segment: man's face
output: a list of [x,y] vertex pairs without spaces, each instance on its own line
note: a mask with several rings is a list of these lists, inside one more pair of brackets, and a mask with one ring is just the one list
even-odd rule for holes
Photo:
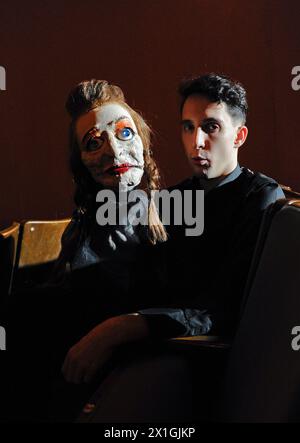
[[247,131],[247,127],[242,127],[240,122],[233,119],[229,113],[225,102],[217,103],[212,102],[200,95],[196,94],[188,97],[184,104],[182,112],[182,139],[186,155],[196,176],[203,174],[208,178],[214,178],[227,175],[233,171],[237,165],[237,161],[238,147],[244,142],[245,138],[241,141],[238,141],[241,136],[240,131]]
[[124,185],[125,189],[131,189],[135,187],[140,183],[143,173],[144,164],[143,151],[143,144],[133,120],[128,111],[118,103],[108,103],[94,109],[85,114],[78,119],[76,125],[77,140],[81,150],[81,158],[83,163],[89,171],[94,181],[101,184],[106,188],[113,189],[117,189],[119,184]]

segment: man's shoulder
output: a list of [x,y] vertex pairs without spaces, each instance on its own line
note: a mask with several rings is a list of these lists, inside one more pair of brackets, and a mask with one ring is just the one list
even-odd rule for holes
[[267,188],[271,190],[277,189],[282,192],[280,186],[277,181],[270,177],[262,173],[257,171],[253,171],[245,167],[241,167],[241,173],[239,177],[241,182],[245,182],[244,183],[248,189],[248,192],[256,192],[261,190]]
[[249,180],[259,184],[273,184],[278,185],[278,183],[272,178],[262,173],[257,171],[253,171],[250,169],[246,167],[241,167],[241,172],[242,176],[243,176]]
[[254,172],[247,168],[242,168],[241,179],[241,187],[240,191],[243,196],[244,201],[252,207],[254,205],[256,209],[263,210],[267,208],[271,204],[278,200],[278,199],[285,198],[285,196],[280,186],[277,181],[270,177],[262,173],[258,172]]
[[[247,187],[251,189],[258,189],[265,186],[269,185],[273,187],[279,187],[278,183],[272,178],[260,172],[255,172],[245,167],[241,167],[241,174],[235,179],[227,184],[235,184],[238,186],[242,186],[242,184]],[[167,188],[169,192],[176,190],[183,190],[192,189],[197,187],[197,179],[193,176]],[[220,187],[223,185],[221,183]]]

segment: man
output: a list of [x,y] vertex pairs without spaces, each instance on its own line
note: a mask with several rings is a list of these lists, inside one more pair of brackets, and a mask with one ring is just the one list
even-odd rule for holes
[[192,177],[174,187],[183,191],[189,189],[204,189],[204,233],[199,237],[184,237],[182,228],[172,229],[170,235],[171,278],[173,291],[179,295],[183,291],[189,294],[190,306],[206,307],[212,321],[211,333],[233,334],[239,314],[240,305],[264,210],[279,198],[285,198],[280,186],[272,179],[239,166],[238,159],[239,150],[246,141],[248,130],[246,126],[247,103],[245,90],[242,85],[224,76],[213,74],[208,74],[182,83],[180,87],[182,140],[186,155],[194,173]]

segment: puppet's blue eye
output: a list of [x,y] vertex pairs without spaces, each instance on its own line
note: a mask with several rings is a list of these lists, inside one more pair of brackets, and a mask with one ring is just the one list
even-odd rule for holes
[[134,135],[134,131],[130,128],[126,127],[121,129],[117,132],[117,136],[120,140],[124,141],[127,141],[132,139]]

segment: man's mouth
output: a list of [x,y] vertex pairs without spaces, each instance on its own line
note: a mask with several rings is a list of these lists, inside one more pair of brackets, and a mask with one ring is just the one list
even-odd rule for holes
[[123,164],[119,165],[114,165],[106,170],[105,172],[111,175],[119,175],[123,174],[129,170],[130,168],[137,167],[136,165],[126,164]]
[[201,157],[192,157],[192,160],[195,165],[200,166],[208,166],[210,165],[210,161],[208,159]]

